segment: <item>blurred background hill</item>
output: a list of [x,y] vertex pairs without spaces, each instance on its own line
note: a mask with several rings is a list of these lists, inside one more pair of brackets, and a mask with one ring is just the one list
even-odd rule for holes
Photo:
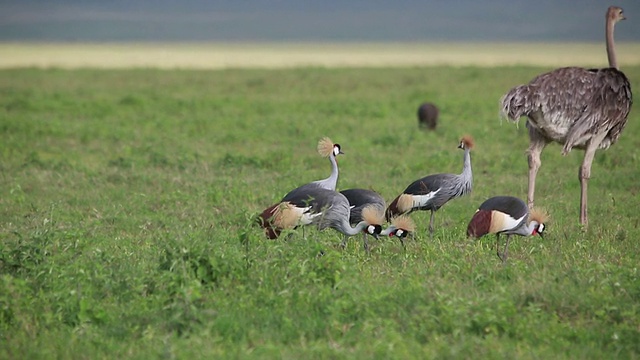
[[[526,41],[601,42],[604,36],[604,12],[611,3],[595,0],[568,1],[538,0],[534,1],[460,0],[444,1],[390,0],[334,0],[312,1],[282,0],[263,1],[259,0],[215,1],[193,0],[177,1],[163,0],[115,1],[75,0],[43,1],[28,0],[0,1],[0,41],[89,42],[271,42],[275,41],[296,42],[440,42],[463,41]],[[640,41],[640,0],[621,0],[614,4],[623,7],[628,20],[616,33],[616,41]]]

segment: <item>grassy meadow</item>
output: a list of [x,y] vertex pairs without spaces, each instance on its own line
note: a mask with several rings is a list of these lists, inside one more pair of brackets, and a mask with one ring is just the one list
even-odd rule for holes
[[[640,357],[640,239],[639,219],[640,115],[634,108],[619,143],[595,156],[589,187],[589,227],[578,225],[580,149],[562,158],[560,145],[550,145],[543,153],[536,202],[551,214],[545,238],[516,238],[510,246],[508,263],[504,266],[495,255],[495,238],[466,239],[466,225],[478,205],[488,197],[504,193],[526,198],[528,137],[523,121],[517,126],[498,119],[498,99],[507,89],[553,67],[392,66],[386,67],[194,70],[15,68],[0,71],[0,358],[345,358],[447,358],[590,359]],[[315,153],[316,142],[325,135],[341,145],[339,190],[356,187],[377,189],[389,202],[414,179],[437,172],[461,172],[462,152],[456,148],[462,134],[471,134],[477,142],[472,154],[474,189],[472,195],[452,201],[437,213],[435,238],[429,240],[427,211],[411,214],[418,226],[416,237],[407,241],[406,251],[394,238],[375,241],[368,256],[359,236],[351,238],[345,250],[337,247],[342,237],[334,230],[295,232],[290,239],[267,240],[253,222],[255,215],[300,184],[329,176],[329,162]],[[439,104],[441,115],[437,132],[418,131],[416,109],[425,99]],[[625,66],[634,90],[640,88],[640,66]]]

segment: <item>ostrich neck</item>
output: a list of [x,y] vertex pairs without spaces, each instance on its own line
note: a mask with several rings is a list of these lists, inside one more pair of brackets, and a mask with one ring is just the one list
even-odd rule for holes
[[614,29],[615,23],[609,18],[607,18],[606,27],[606,48],[608,57],[609,67],[618,69],[618,67],[615,50],[614,37]]

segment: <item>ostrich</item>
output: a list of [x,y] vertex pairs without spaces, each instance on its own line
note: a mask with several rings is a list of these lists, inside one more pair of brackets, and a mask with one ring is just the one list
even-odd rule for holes
[[470,152],[474,145],[473,140],[470,136],[464,136],[460,141],[458,147],[464,151],[463,162],[463,169],[461,174],[436,174],[427,176],[417,180],[412,183],[397,197],[392,202],[386,210],[386,217],[389,220],[398,215],[412,212],[416,210],[430,210],[431,214],[429,228],[431,238],[433,237],[434,225],[434,215],[437,210],[449,201],[453,199],[470,193],[472,189],[472,173]]
[[528,207],[533,208],[536,175],[541,164],[540,155],[547,144],[553,141],[563,144],[562,155],[568,154],[573,147],[585,150],[584,158],[578,173],[581,186],[580,209],[580,223],[586,226],[588,222],[587,211],[587,184],[591,174],[591,165],[597,149],[606,149],[617,141],[626,124],[628,115],[632,104],[632,95],[629,80],[618,68],[614,45],[614,27],[617,22],[625,19],[622,8],[610,6],[606,14],[606,40],[609,68],[595,69],[587,69],[576,67],[561,68],[539,75],[526,85],[520,85],[513,88],[503,96],[500,102],[502,116],[513,122],[517,122],[520,117],[526,116],[530,140],[528,151],[529,179],[528,184]]
[[[521,199],[510,196],[498,196],[488,199],[482,203],[468,224],[467,235],[474,238],[479,238],[487,234],[496,234],[496,248],[497,256],[506,263],[508,247],[511,235],[518,235],[523,236],[538,235],[542,237],[545,229],[545,223],[548,217],[544,212],[535,209],[530,211],[527,206]],[[506,243],[502,255],[500,252],[500,234],[507,234]]]
[[426,102],[421,104],[417,112],[419,128],[423,129],[434,130],[436,129],[439,111],[437,107],[432,103]]

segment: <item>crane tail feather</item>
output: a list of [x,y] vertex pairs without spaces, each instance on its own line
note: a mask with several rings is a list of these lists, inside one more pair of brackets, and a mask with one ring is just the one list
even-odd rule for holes
[[258,220],[259,225],[264,229],[267,238],[272,239],[276,239],[280,235],[281,229],[278,229],[273,223],[274,211],[275,213],[280,203],[278,203],[271,206],[266,209],[259,215]]
[[478,210],[474,215],[470,221],[467,228],[467,236],[474,238],[479,238],[489,233],[490,231],[492,216],[492,212],[487,210]]

